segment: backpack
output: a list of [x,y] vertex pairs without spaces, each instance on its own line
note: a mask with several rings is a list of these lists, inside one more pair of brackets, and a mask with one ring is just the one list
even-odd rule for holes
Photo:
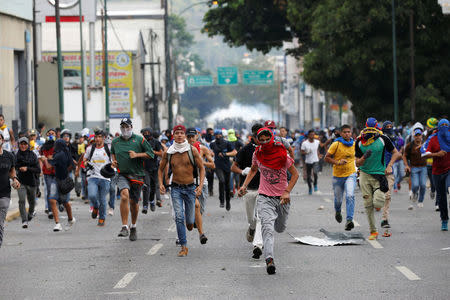
[[[93,143],[91,146],[91,150],[89,154],[88,161],[92,161],[91,160],[95,151],[95,148]],[[110,160],[111,160],[111,154],[109,148],[106,144],[104,144],[104,148],[107,155]]]
[[[196,165],[192,150],[192,145],[191,145],[188,151],[188,156],[190,161],[192,165],[194,170],[193,171],[193,176],[196,180],[196,184],[198,185],[198,169]],[[167,156],[169,167],[170,167],[171,158],[172,154],[167,154]]]

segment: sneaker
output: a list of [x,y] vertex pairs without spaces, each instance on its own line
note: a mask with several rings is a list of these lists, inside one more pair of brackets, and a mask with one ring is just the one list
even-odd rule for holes
[[408,208],[408,210],[413,210],[414,206],[413,208],[413,205],[410,205]]
[[26,229],[27,227],[28,229],[28,223],[29,222],[26,221],[22,222],[22,228]]
[[271,275],[275,274],[276,272],[276,268],[274,263],[273,258],[267,258],[266,261],[266,269],[268,274]]
[[162,202],[159,198],[156,202],[156,204],[158,207],[162,207]]
[[423,203],[420,202],[417,204],[418,208],[423,208]]
[[79,197],[80,197],[81,193],[80,192],[76,192],[76,196]]
[[229,200],[226,204],[226,210],[229,211],[230,211],[231,207],[230,201]]
[[[74,217],[70,220],[68,220],[67,226],[69,229],[76,223],[76,219]],[[67,231],[67,228],[66,229]]]
[[184,257],[188,255],[188,248],[185,246],[181,246],[181,249],[179,253],[178,252],[178,257]]
[[434,200],[435,198],[435,192],[430,192],[430,196],[431,200]]
[[312,188],[309,188],[308,193],[310,195],[312,195]]
[[384,228],[390,228],[390,224],[389,224],[388,220],[382,220],[381,223],[381,227]]
[[448,221],[442,221],[441,230],[442,231],[448,231]]
[[53,229],[54,232],[58,232],[62,230],[62,227],[60,223],[56,223],[54,228]]
[[438,205],[435,206],[435,211],[439,212],[440,210]]
[[92,219],[96,219],[98,215],[98,208],[93,208],[91,214]]
[[253,254],[252,258],[257,259],[261,258],[260,257],[263,253],[262,254],[262,249],[256,246],[254,246],[253,253]]
[[369,237],[368,239],[371,240],[376,240],[378,235],[378,232],[372,232]]
[[376,211],[380,211],[382,209],[380,208],[375,208]]
[[318,187],[316,186],[314,186],[314,192],[317,192],[318,191]]
[[153,213],[156,209],[156,208],[155,204],[151,204],[150,207],[150,209]]
[[99,219],[97,225],[97,226],[102,227],[105,225],[105,220],[103,219]]
[[46,212],[44,213],[48,215],[49,214],[49,210],[47,209],[46,208],[44,212]]
[[247,231],[246,236],[248,242],[253,242],[255,233],[255,229],[251,229],[250,226]]
[[81,198],[84,200],[84,204],[89,204],[89,199],[84,199],[84,197]]
[[206,244],[208,239],[205,234],[203,234],[198,238],[200,239],[200,243],[202,244]]
[[122,228],[118,235],[120,237],[127,237],[129,234],[128,230],[126,226],[122,226]]
[[352,220],[347,220],[345,227],[345,230],[348,231],[349,231],[354,228],[354,224]]
[[335,218],[338,223],[341,223],[342,221],[342,216],[341,212],[336,212],[335,214]]
[[136,227],[132,227],[134,228],[130,228],[130,233],[129,237],[130,241],[136,241],[137,239],[137,232]]
[[108,214],[109,216],[113,216],[114,214],[114,209],[113,208],[109,208],[108,210]]
[[418,193],[414,193],[412,197],[412,200],[414,203],[418,201]]
[[49,212],[48,217],[48,219],[53,219],[53,213],[51,212]]
[[147,214],[148,210],[148,207],[146,206],[144,206],[142,210],[143,215],[144,214]]
[[397,193],[398,191],[398,190],[394,188],[394,193]]
[[220,203],[220,208],[224,208],[224,203]]

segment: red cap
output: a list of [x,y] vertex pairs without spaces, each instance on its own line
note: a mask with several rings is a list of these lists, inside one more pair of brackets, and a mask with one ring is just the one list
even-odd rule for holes
[[185,126],[181,125],[176,125],[175,127],[174,125],[173,132],[174,134],[177,130],[181,130],[186,133],[186,129]]
[[275,122],[271,120],[267,120],[264,124],[265,127],[273,129],[277,127],[276,126]]

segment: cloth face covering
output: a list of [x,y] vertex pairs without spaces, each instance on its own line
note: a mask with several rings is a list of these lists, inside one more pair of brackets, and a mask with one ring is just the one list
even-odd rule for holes
[[262,128],[258,130],[258,137],[263,133],[267,134],[268,132],[271,136],[270,141],[264,144],[259,143],[259,138],[258,141],[259,145],[255,151],[257,159],[265,166],[272,169],[278,170],[282,168],[286,165],[287,157],[287,152],[283,144],[279,142],[275,142],[274,136],[269,128]]
[[167,151],[168,154],[182,153],[187,152],[190,148],[191,147],[187,140],[186,139],[183,143],[179,143],[175,142],[171,145]]
[[447,152],[450,152],[450,132],[449,121],[446,119],[441,119],[439,122],[437,135],[439,143],[441,150],[443,150]]
[[380,132],[380,131],[375,128],[366,128],[361,132],[360,139],[361,141],[364,146],[367,146],[371,144],[379,138],[381,133]]
[[132,128],[120,128],[122,136],[126,139],[129,139],[131,137],[132,133]]

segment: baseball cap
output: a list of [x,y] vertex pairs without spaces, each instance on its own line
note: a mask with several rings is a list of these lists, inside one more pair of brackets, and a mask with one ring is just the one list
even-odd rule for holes
[[33,129],[31,130],[29,135],[32,136],[33,135],[37,135],[37,133],[36,129]]
[[197,135],[197,130],[194,128],[190,128],[186,129],[186,135],[189,136],[193,136]]
[[122,118],[124,119],[121,119],[120,125],[125,124],[130,125],[128,126],[132,126],[132,122],[131,119],[127,118]]
[[181,125],[176,125],[175,127],[174,125],[173,132],[174,134],[177,130],[181,130],[185,132],[186,134],[186,130],[185,126]]
[[29,144],[29,141],[27,137],[23,137],[19,138],[18,142],[19,144],[23,142],[27,142],[25,143]]
[[265,127],[273,129],[276,128],[276,125],[274,121],[272,120],[267,120],[264,124]]

